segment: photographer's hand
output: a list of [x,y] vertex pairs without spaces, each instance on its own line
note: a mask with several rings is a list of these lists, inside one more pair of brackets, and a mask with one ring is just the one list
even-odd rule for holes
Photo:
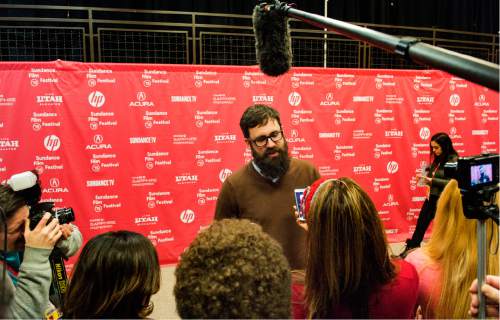
[[72,225],[67,223],[68,224],[64,224],[60,225],[62,233],[62,238],[64,239],[68,239],[71,235],[73,231],[73,227]]
[[56,243],[62,235],[61,228],[57,219],[52,219],[51,223],[47,223],[51,216],[49,213],[45,213],[37,225],[32,231],[29,227],[30,224],[29,219],[26,219],[25,224],[25,229],[24,234],[25,242],[26,246],[36,248],[52,249]]

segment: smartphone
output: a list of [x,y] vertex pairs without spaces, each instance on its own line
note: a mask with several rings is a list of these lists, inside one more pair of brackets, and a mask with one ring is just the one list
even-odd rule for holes
[[305,188],[298,188],[294,190],[295,197],[295,201],[296,207],[298,214],[298,220],[302,222],[306,222],[305,214],[301,205],[302,205],[302,199],[304,194]]

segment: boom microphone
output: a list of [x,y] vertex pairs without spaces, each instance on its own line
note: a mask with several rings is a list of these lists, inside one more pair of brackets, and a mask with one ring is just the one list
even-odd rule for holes
[[253,23],[255,38],[256,53],[257,61],[260,66],[261,71],[266,75],[275,77],[284,74],[290,69],[292,60],[291,43],[291,39],[288,24],[288,19],[283,12],[276,10],[270,10],[268,5],[264,4],[255,6],[253,14]]

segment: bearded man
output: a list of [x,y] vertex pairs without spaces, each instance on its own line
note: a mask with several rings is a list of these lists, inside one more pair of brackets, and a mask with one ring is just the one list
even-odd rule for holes
[[306,231],[298,225],[294,213],[294,189],[307,187],[319,178],[319,174],[312,164],[305,161],[289,157],[287,141],[284,136],[278,111],[268,106],[262,105],[254,105],[246,109],[241,118],[240,124],[246,143],[252,151],[253,160],[227,178],[223,185],[217,201],[215,219],[234,218],[248,219],[262,226],[263,230],[280,243],[292,269],[305,269],[305,255]]

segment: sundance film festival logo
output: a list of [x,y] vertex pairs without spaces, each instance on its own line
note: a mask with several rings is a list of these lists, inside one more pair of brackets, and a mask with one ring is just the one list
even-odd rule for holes
[[219,173],[219,179],[221,182],[222,184],[232,173],[233,172],[229,169],[225,168],[226,169],[222,169]]
[[430,129],[426,127],[422,127],[419,132],[419,135],[422,140],[427,140],[430,136]]
[[390,174],[394,174],[398,171],[399,167],[398,163],[395,161],[390,161],[389,163],[388,161],[386,168],[388,173]]
[[44,147],[49,151],[56,151],[60,148],[61,144],[61,141],[59,137],[55,135],[49,135],[44,138]]
[[291,106],[299,106],[301,102],[301,95],[297,92],[291,92],[288,97],[288,101]]
[[183,223],[188,224],[193,222],[195,218],[195,212],[189,209],[185,209],[187,210],[183,210],[180,215],[180,219]]
[[93,91],[89,94],[88,99],[88,101],[91,106],[97,108],[99,108],[103,106],[106,100],[104,94],[98,91]]
[[461,100],[459,95],[457,94],[452,94],[449,99],[449,101],[450,105],[455,107],[459,105]]

